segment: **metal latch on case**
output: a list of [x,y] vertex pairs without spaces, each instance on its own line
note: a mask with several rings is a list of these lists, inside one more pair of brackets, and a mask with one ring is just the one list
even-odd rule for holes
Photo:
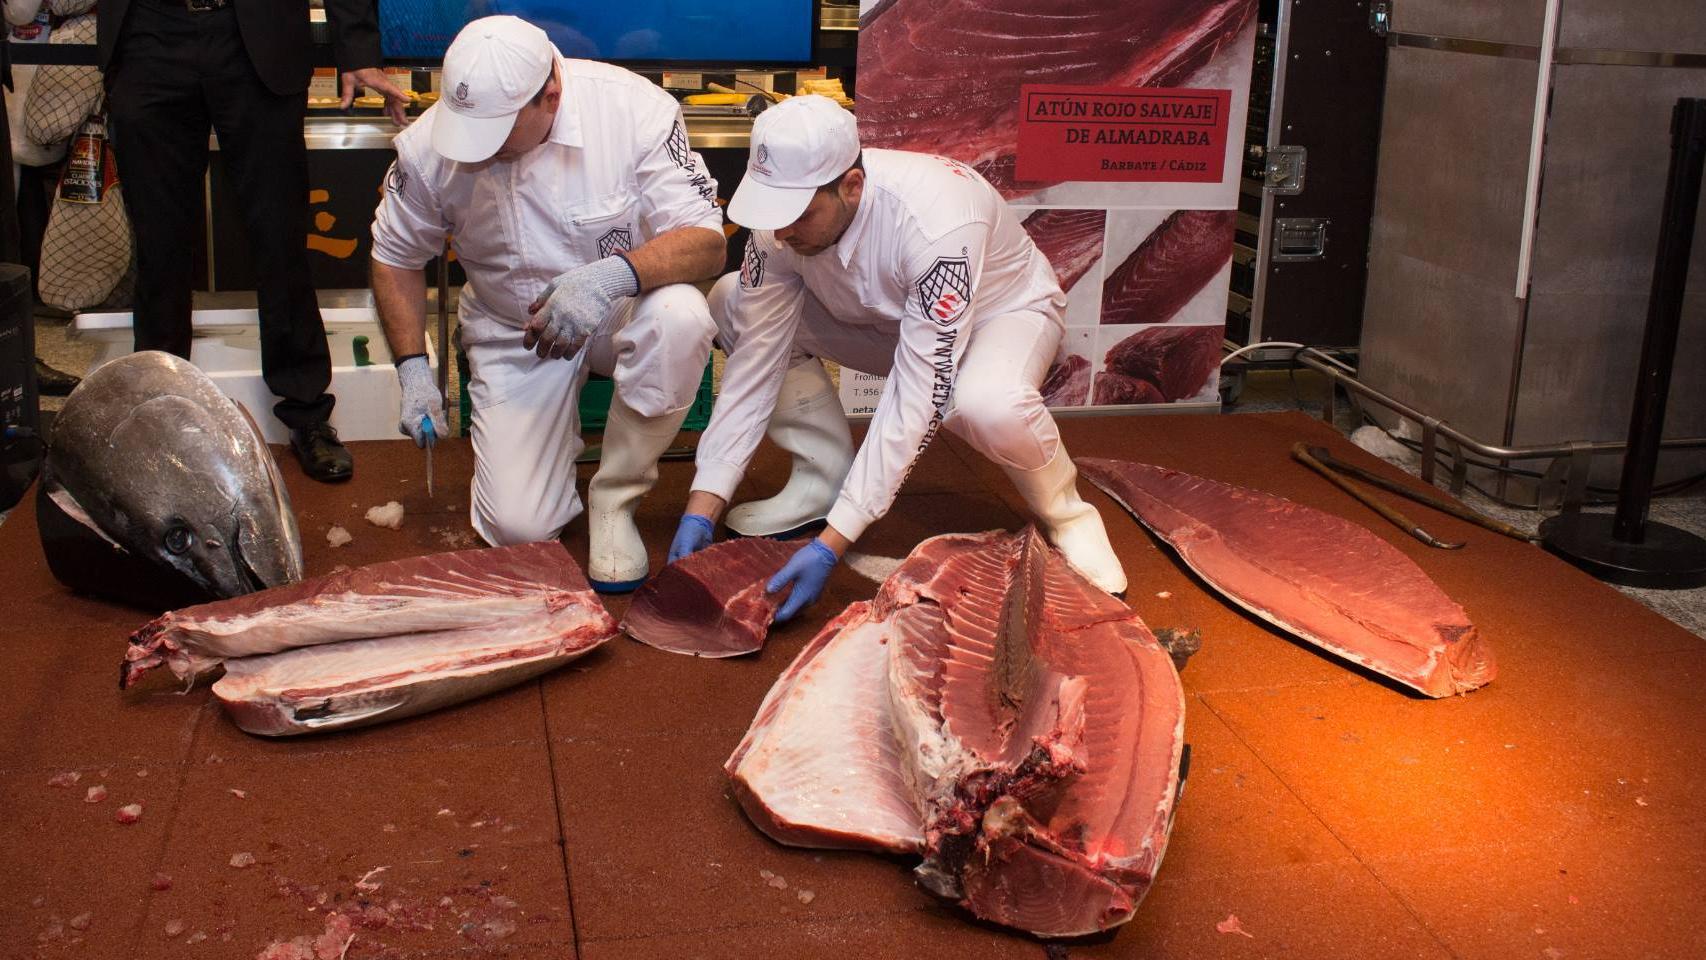
[[1323,259],[1325,253],[1326,233],[1330,220],[1323,218],[1276,218],[1273,223],[1271,262],[1297,262]]
[[1268,193],[1287,196],[1300,194],[1304,190],[1307,159],[1306,147],[1281,145],[1267,150],[1264,174],[1264,188]]
[[1369,25],[1372,32],[1378,37],[1385,37],[1390,33],[1391,23],[1392,5],[1390,0],[1372,0],[1369,6]]

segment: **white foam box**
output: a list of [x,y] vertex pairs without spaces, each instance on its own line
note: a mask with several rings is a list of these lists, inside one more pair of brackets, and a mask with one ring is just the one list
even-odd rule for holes
[[[401,391],[377,315],[371,307],[322,309],[332,361],[331,393],[337,398],[331,421],[343,440],[399,439],[397,420]],[[194,310],[191,360],[250,413],[269,443],[288,443],[288,429],[271,414],[277,399],[262,379],[257,311],[251,309]],[[107,361],[132,352],[131,313],[78,313],[73,324],[79,336],[104,344],[90,371]],[[367,337],[366,348],[371,364],[357,366],[355,354],[357,337]],[[429,337],[427,359],[436,376],[438,358]]]

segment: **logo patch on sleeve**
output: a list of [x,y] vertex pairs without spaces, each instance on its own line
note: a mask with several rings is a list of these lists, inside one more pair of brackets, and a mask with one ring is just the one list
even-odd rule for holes
[[743,257],[739,281],[742,288],[749,289],[756,289],[762,285],[765,269],[766,252],[758,248],[753,237],[749,233]]
[[916,283],[922,313],[940,325],[947,326],[956,322],[969,306],[971,295],[968,261],[965,257],[953,258],[938,258],[932,266]]
[[665,143],[666,151],[675,164],[685,170],[692,170],[693,166],[688,137],[682,122],[677,121]]
[[390,193],[401,195],[407,185],[408,179],[408,173],[401,167],[399,162],[394,161],[387,173],[385,184]]
[[618,252],[626,252],[631,249],[632,241],[631,231],[626,227],[617,227],[608,231],[598,239],[599,257],[607,257]]

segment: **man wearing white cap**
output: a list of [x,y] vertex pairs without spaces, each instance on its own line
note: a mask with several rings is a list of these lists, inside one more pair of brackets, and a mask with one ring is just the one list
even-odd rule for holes
[[[777,618],[785,620],[815,599],[840,556],[890,506],[913,465],[940,425],[952,430],[1005,470],[1056,546],[1079,571],[1109,593],[1123,591],[1127,581],[1096,510],[1077,496],[1076,472],[1038,390],[1062,340],[1065,298],[1052,269],[995,190],[968,166],[938,156],[860,147],[854,117],[826,97],[791,98],[763,113],[754,124],[747,173],[730,203],[729,218],[753,230],[740,272],[721,277],[709,298],[721,345],[729,354],[716,407],[698,446],[696,478],[669,557],[672,561],[706,546],[764,431],[793,455],[793,474],[776,498],[730,510],[729,525],[738,532],[780,535],[817,520],[828,523],[769,583],[772,592],[794,585]],[[856,456],[841,406],[818,357],[889,378]]]
[[720,272],[726,252],[715,182],[689,144],[676,101],[650,82],[619,67],[562,57],[538,26],[500,15],[468,23],[445,52],[442,100],[394,140],[398,156],[388,175],[373,228],[372,286],[403,389],[400,430],[423,445],[447,434],[445,413],[425,361],[425,267],[449,235],[468,278],[459,301],[460,338],[469,362],[476,464],[470,513],[474,528],[492,545],[552,539],[581,511],[573,466],[580,449],[577,394],[591,369],[615,380],[599,469],[589,483],[589,580],[602,591],[631,590],[647,575],[647,552],[633,521],[634,508],[656,480],[658,458],[672,440],[696,395],[715,329],[704,297],[689,284]]

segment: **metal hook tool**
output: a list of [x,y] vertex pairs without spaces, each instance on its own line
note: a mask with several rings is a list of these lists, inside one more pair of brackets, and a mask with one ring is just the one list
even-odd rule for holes
[[1486,516],[1457,502],[1422,491],[1412,489],[1351,464],[1336,459],[1323,447],[1310,446],[1307,452],[1328,468],[1413,500],[1440,511],[1508,537],[1526,542],[1538,542],[1540,537],[1498,520]]
[[1443,549],[1461,549],[1465,543],[1442,541],[1428,533],[1400,512],[1357,487],[1315,457],[1312,450],[1301,441],[1293,445],[1292,454],[1294,458],[1317,472],[1344,491],[1428,546]]

